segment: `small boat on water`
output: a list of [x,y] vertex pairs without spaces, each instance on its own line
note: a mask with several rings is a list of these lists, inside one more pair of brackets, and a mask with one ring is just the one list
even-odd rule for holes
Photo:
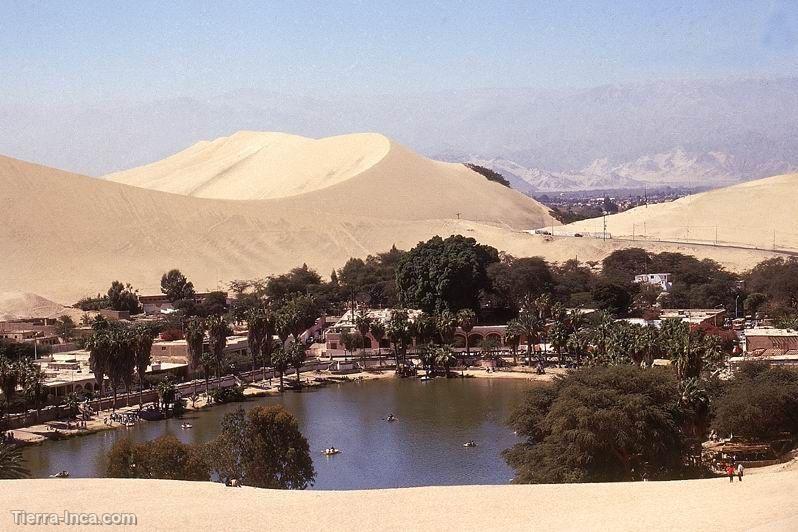
[[426,375],[419,378],[420,381],[424,382],[428,381],[432,379],[432,377]]
[[189,429],[193,428],[193,426],[192,424],[184,423],[182,424],[181,425],[181,429]]
[[477,445],[477,443],[472,440],[469,441],[463,444],[463,447],[476,447]]
[[68,471],[64,470],[60,472],[49,476],[51,478],[68,478],[70,475]]
[[323,450],[322,453],[326,456],[332,456],[341,453],[341,450],[333,447]]
[[385,421],[389,422],[393,422],[397,421],[397,419],[393,414],[389,414],[385,419]]

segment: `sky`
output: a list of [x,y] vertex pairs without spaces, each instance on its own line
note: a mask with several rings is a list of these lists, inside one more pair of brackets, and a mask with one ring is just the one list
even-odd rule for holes
[[54,1],[47,2],[2,0],[0,14],[0,103],[86,102],[208,96],[243,89],[310,93],[405,93],[500,87],[577,88],[608,84],[668,79],[798,76],[798,2],[770,1],[706,1],[646,0],[521,2],[499,1],[262,1],[170,2]]

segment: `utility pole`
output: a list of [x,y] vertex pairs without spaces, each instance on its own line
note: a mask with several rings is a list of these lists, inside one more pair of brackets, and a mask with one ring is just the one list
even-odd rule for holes
[[606,211],[603,211],[603,240],[606,241],[607,237],[607,223],[606,219],[607,213]]

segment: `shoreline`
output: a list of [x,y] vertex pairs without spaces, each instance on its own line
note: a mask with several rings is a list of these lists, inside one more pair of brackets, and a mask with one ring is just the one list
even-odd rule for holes
[[[110,430],[125,428],[124,424],[114,421],[103,421],[110,418],[112,410],[103,410],[87,421],[85,428],[76,427],[78,423],[70,421],[70,427],[64,419],[10,430],[15,435],[15,443],[20,446],[38,445],[48,441],[59,441],[76,438]],[[488,372],[484,369],[450,370],[450,379],[471,379],[524,380],[532,382],[550,382],[556,376],[564,374],[567,370],[562,368],[548,368],[545,375],[539,375],[530,367],[529,370],[504,370]],[[345,383],[392,379],[399,379],[392,369],[375,369],[345,374],[335,374],[328,371],[313,372],[312,376],[305,377],[301,389],[322,387],[332,383]],[[285,377],[286,389],[281,391],[278,386],[279,378],[273,378],[268,381],[263,380],[246,383],[244,387],[245,402],[254,398],[280,395],[286,391],[299,391],[289,385],[296,382],[295,374],[286,373]],[[190,398],[184,398],[186,402],[185,412],[200,412],[224,403],[208,403],[204,391],[204,386],[198,385],[200,396],[193,407]],[[128,406],[121,406],[116,409],[117,413],[138,412],[138,403]],[[425,375],[423,369],[418,376],[410,378],[417,378]],[[434,379],[443,379],[441,375]]]

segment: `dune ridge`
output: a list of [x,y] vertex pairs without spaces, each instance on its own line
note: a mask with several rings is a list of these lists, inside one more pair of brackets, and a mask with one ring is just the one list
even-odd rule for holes
[[[798,251],[798,174],[785,174],[748,182],[684,197],[672,202],[639,207],[606,218],[608,232],[615,238],[672,241],[699,242],[722,246],[739,246],[770,250]],[[603,231],[603,221],[599,219],[590,219],[569,224],[555,230],[556,234],[562,233],[589,232],[599,233]]]

